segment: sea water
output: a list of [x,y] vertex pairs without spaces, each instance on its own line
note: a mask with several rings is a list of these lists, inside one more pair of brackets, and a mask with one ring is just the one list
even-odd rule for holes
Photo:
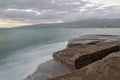
[[118,35],[120,35],[120,29],[118,28],[22,28],[18,29],[12,28],[10,29],[0,29],[0,80],[21,80],[28,76],[30,74],[34,72],[38,65],[52,59],[52,55],[53,53],[66,47],[67,43],[67,39],[68,40],[72,38],[80,36],[79,35],[98,34]]

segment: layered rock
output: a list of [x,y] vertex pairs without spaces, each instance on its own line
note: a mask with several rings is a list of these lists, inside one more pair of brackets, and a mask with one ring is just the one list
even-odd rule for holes
[[89,45],[94,44],[99,42],[108,41],[106,42],[110,41],[108,42],[112,41],[116,41],[120,40],[120,36],[114,35],[87,35],[83,36],[79,36],[78,38],[74,38],[68,41],[67,48],[72,47],[79,46],[84,44],[88,44]]
[[120,36],[104,35],[88,35],[86,36],[81,36],[81,37],[70,40],[69,41],[66,49],[59,51],[53,54],[53,57],[58,61],[65,65],[68,69],[72,71],[72,72],[63,76],[57,77],[58,78],[48,79],[51,80],[120,80],[120,51]]
[[120,80],[120,52],[116,52],[118,53],[114,53],[110,54],[104,58],[98,61],[96,61],[96,62],[84,67],[83,68],[70,73],[63,76],[61,76],[56,78],[50,79],[48,80]]
[[120,49],[120,45],[119,47],[120,42],[118,41],[113,41],[111,42],[103,42],[97,43],[93,45],[87,45],[74,47],[62,50],[53,54],[53,57],[57,60],[61,62],[65,65],[71,70],[75,70],[83,67],[93,62],[101,59],[109,54],[113,52],[118,52]]

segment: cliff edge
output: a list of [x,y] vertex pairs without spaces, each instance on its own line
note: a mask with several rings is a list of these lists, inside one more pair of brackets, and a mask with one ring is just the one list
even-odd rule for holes
[[68,73],[64,75],[54,78],[48,79],[51,80],[120,80],[120,36],[110,35],[88,35],[84,36],[81,36],[77,38],[72,39],[68,41],[68,44],[66,49],[59,51],[54,53],[53,56],[56,60],[60,62],[70,70],[71,72]]

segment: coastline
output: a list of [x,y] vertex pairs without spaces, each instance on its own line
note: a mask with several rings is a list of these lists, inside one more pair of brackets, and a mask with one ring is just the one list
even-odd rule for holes
[[120,36],[118,35],[86,35],[84,36],[79,36],[78,38],[74,38],[68,41],[68,43],[67,48],[57,52],[53,54],[53,56],[56,60],[60,62],[67,67],[70,71],[70,73],[63,75],[62,75],[58,77],[47,79],[50,80],[119,80],[120,78],[120,44]]
[[[1,37],[3,43],[1,44],[4,44],[0,46],[1,47],[2,47],[1,51],[1,55],[2,59],[1,60],[0,73],[1,71],[0,78],[1,76],[0,80],[22,80],[28,76],[29,75],[36,71],[38,65],[47,61],[51,59],[53,59],[52,54],[57,51],[64,49],[67,44],[67,43],[64,44],[63,42],[61,45],[61,41],[62,42],[66,41],[66,42],[71,39],[79,37],[79,36],[92,34],[92,35],[97,33],[98,34],[115,35],[119,35],[120,33],[120,29],[98,29],[94,28],[96,29],[28,29],[22,30],[24,29],[8,30],[3,30],[1,35],[6,36],[9,36],[5,38],[7,39],[6,40],[2,39],[2,36]],[[29,41],[33,43],[27,44]],[[8,48],[4,48],[5,45]],[[7,50],[10,48],[11,48],[9,51]],[[6,55],[6,58],[3,56]],[[8,51],[10,53],[6,53]],[[59,43],[60,41],[60,44],[57,43]],[[6,51],[6,52],[2,52],[5,51]],[[9,39],[10,37],[10,41]],[[47,42],[48,41],[50,42]],[[10,45],[7,45],[8,44]],[[13,49],[15,50],[12,50]],[[47,57],[48,56],[50,57]]]
[[[116,68],[118,68],[119,70],[120,64],[119,66],[120,54],[120,36],[116,35],[87,35],[83,36],[79,36],[78,38],[74,38],[68,41],[68,43],[65,49],[58,51],[54,53],[53,54],[53,58],[55,58],[39,65],[37,69],[34,73],[30,75],[25,79],[23,80],[82,80],[86,80],[90,78],[90,80],[94,79],[90,77],[94,77],[95,79],[93,80],[102,80],[95,77],[98,76],[103,76],[102,79],[110,80],[116,80],[120,78],[119,73],[120,72],[116,72],[116,74],[117,76],[112,75],[111,77],[108,73],[110,73],[114,73]],[[103,69],[105,69],[104,66],[107,69],[111,69],[109,70],[113,72],[110,72],[107,73],[103,71],[106,71]],[[98,72],[95,72],[99,69],[97,69],[101,64],[101,68],[102,66],[100,73]],[[103,74],[99,74],[101,73],[105,73],[107,74],[105,75]],[[110,68],[111,64],[113,67],[114,68]],[[92,74],[96,74],[96,76],[93,76],[92,75]],[[114,59],[112,58],[116,57],[116,59]],[[84,75],[86,78],[84,79]],[[107,76],[107,79],[106,78],[105,76]],[[105,65],[108,64],[107,66]],[[112,62],[111,60],[112,59]],[[90,72],[87,72],[88,71]],[[89,75],[86,75],[87,74]]]
[[[61,42],[49,44],[42,46],[41,47],[41,48],[34,49],[38,51],[39,50],[43,50],[42,55],[45,55],[41,58],[39,58],[40,55],[38,55],[38,56],[39,60],[35,60],[37,61],[35,67],[34,66],[33,69],[32,68],[32,67],[29,69],[32,69],[32,70],[29,71],[31,72],[26,73],[28,74],[24,76],[22,80],[26,80],[27,78],[35,73],[35,75],[37,70],[40,74],[42,73],[40,72],[44,72],[45,69],[45,74],[47,76],[46,74],[48,74],[48,71],[46,70],[49,70],[49,67],[47,66],[54,67],[54,65],[59,65],[60,67],[60,63],[55,62],[55,60],[53,60],[52,55],[53,53],[59,50],[60,50],[64,49],[67,43],[66,41],[63,41]],[[39,68],[40,70],[39,72],[38,70]],[[47,51],[46,49],[47,47]],[[32,65],[31,63],[30,67],[31,65]],[[44,78],[43,80],[45,80]],[[56,47],[57,46],[59,47]],[[48,54],[50,55],[47,55]]]

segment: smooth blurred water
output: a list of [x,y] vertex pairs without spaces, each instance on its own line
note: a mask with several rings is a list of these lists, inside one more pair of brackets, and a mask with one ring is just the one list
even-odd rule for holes
[[39,64],[51,59],[52,59],[52,53],[56,51],[60,50],[66,47],[67,41],[68,39],[79,36],[79,35],[94,34],[107,34],[116,35],[120,35],[120,29],[118,28],[35,28],[37,29],[33,28],[31,29],[29,28],[23,28],[19,29],[0,29],[0,80],[21,80],[34,71],[38,65]]

